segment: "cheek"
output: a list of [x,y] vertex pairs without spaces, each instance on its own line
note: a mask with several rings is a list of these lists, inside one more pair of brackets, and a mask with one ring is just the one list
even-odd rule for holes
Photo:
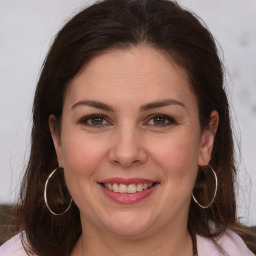
[[161,166],[164,171],[166,176],[171,177],[176,183],[183,180],[184,178],[189,177],[188,181],[196,175],[197,167],[197,162],[199,151],[199,138],[196,136],[191,136],[192,133],[187,132],[179,134],[175,133],[175,135],[163,138],[160,142],[158,139],[158,143],[152,143],[156,146],[151,145],[152,150],[150,151],[151,156],[158,165]]
[[94,188],[95,180],[97,176],[98,171],[106,153],[106,148],[103,140],[92,136],[87,136],[81,131],[77,132],[73,131],[72,132],[66,131],[68,132],[63,131],[62,151],[64,166],[65,174],[65,178],[68,189],[73,199],[79,208],[79,209],[83,209],[85,202],[90,202],[90,198],[92,193],[91,189]]
[[70,133],[64,134],[63,138],[66,138],[62,142],[62,152],[64,164],[66,171],[73,175],[77,175],[84,176],[92,175],[95,170],[103,157],[104,157],[106,150],[103,142],[99,143],[99,139],[94,139],[94,137],[89,137],[79,131],[78,133]]

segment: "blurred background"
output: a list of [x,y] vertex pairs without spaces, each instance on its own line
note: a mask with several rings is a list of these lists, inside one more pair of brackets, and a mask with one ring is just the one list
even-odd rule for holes
[[[43,61],[49,47],[56,33],[65,23],[71,17],[83,7],[89,5],[95,1],[69,0],[22,0],[0,0],[0,161],[1,165],[0,172],[0,204],[7,205],[12,204],[17,198],[22,175],[25,169],[29,153],[30,142],[31,114],[33,95]],[[256,0],[178,0],[181,5],[197,14],[206,24],[219,44],[220,55],[226,68],[226,86],[232,108],[233,126],[235,133],[235,140],[237,144],[237,161],[239,168],[237,191],[238,211],[243,223],[256,225],[256,95]],[[0,212],[1,221],[7,216],[8,208],[1,207]]]

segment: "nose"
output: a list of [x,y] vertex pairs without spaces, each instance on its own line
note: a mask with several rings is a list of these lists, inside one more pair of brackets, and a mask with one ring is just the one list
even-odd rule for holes
[[142,136],[140,136],[139,132],[134,128],[132,128],[126,127],[122,129],[118,129],[113,136],[112,144],[111,148],[109,152],[109,158],[112,164],[122,166],[120,167],[127,168],[137,166],[142,164],[146,162],[147,158],[147,154],[143,140]]

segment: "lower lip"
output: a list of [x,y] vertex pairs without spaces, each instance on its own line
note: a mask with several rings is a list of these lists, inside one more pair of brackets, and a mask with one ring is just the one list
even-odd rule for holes
[[148,189],[140,191],[141,192],[131,193],[120,193],[112,191],[108,189],[107,189],[101,185],[100,186],[102,189],[105,195],[114,201],[125,204],[134,203],[138,202],[147,197],[154,191],[157,186],[157,184],[155,184],[155,185]]

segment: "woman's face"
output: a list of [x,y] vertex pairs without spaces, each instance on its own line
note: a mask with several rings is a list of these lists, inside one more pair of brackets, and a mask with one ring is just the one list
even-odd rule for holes
[[54,130],[54,116],[50,116],[49,121],[59,163],[64,168],[66,183],[74,201],[80,210],[82,223],[88,230],[92,229],[119,235],[143,235],[160,230],[173,231],[187,226],[187,219],[191,196],[197,173],[198,165],[207,165],[210,159],[214,136],[209,130],[200,130],[197,102],[189,84],[186,72],[169,59],[160,51],[144,46],[139,46],[124,50],[114,50],[106,52],[92,59],[71,82],[66,92],[63,109],[61,133],[57,134]]

